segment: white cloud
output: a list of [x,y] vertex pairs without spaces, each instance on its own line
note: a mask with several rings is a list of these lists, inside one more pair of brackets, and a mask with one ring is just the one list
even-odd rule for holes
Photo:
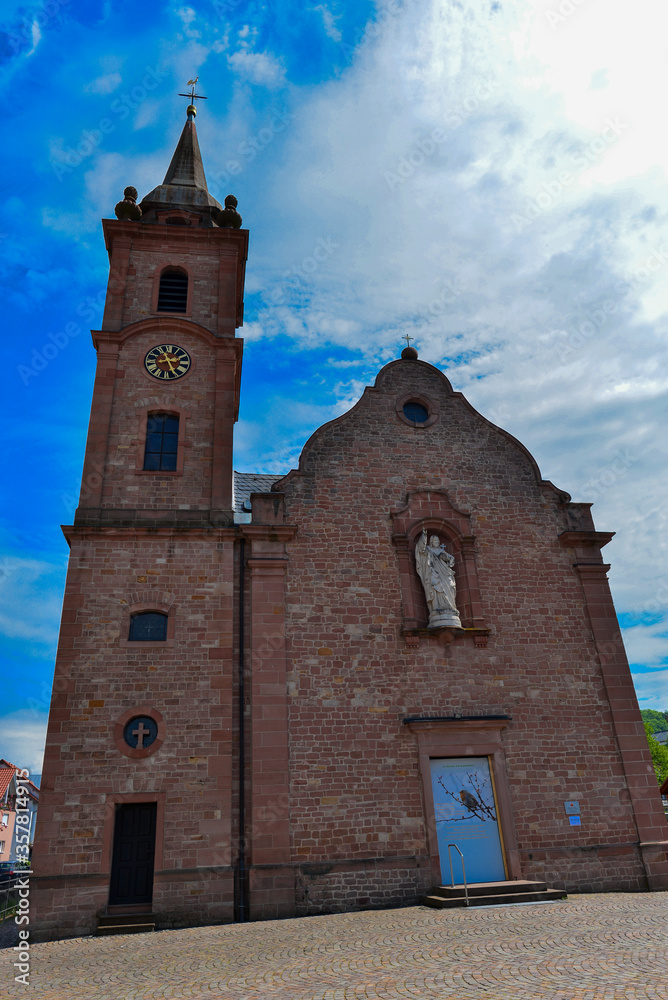
[[346,360],[343,359],[327,358],[327,364],[335,368],[342,368],[357,367],[365,363],[364,359]]
[[342,37],[341,31],[336,27],[336,19],[330,9],[325,4],[313,6],[313,10],[321,14],[324,29],[327,36],[337,43],[342,41]]
[[243,337],[245,342],[250,342],[256,340],[264,339],[267,337],[267,333],[259,323],[251,321],[244,323],[243,330]]
[[647,674],[638,674],[633,677],[640,708],[653,708],[664,712],[668,707],[668,668]]
[[545,15],[546,9],[558,7],[550,2],[533,20],[526,34],[527,51],[539,59],[544,77],[562,96],[568,117],[594,130],[604,114],[615,112],[629,121],[632,139],[608,158],[600,179],[617,180],[644,171],[648,162],[659,162],[668,168],[668,156],[658,123],[662,114],[662,99],[668,85],[668,67],[665,60],[664,40],[668,31],[668,10],[665,4],[646,0],[638,4],[631,32],[621,10],[607,0],[587,0],[576,8],[573,14],[552,27]]
[[[441,367],[482,413],[517,436],[535,455],[543,473],[577,500],[594,501],[596,527],[619,532],[603,555],[612,562],[611,583],[619,610],[668,612],[668,595],[660,590],[667,556],[668,414],[668,188],[663,171],[665,148],[655,141],[645,105],[665,88],[631,88],[632,106],[605,87],[589,88],[593,74],[605,68],[608,80],[628,81],[627,50],[578,44],[581,61],[573,72],[566,35],[560,57],[540,63],[534,46],[535,18],[528,4],[511,2],[488,9],[424,0],[403,13],[386,15],[359,48],[353,65],[340,77],[314,90],[296,112],[279,149],[276,143],[253,168],[262,174],[263,187],[254,192],[253,212],[265,221],[254,242],[254,259],[267,305],[255,318],[254,336],[286,334],[305,349],[359,343],[379,362],[398,355],[408,332],[423,358]],[[642,44],[643,30],[629,32],[622,10],[607,6],[604,16],[606,37],[626,35],[629,47]],[[297,427],[275,423],[286,456],[298,449]],[[559,30],[595,33],[594,24],[575,16]],[[310,262],[319,240],[338,246],[314,267]],[[576,99],[586,86],[586,115]]]
[[283,82],[285,73],[284,69],[280,61],[270,53],[262,52],[254,52],[244,46],[227,57],[228,64],[233,71],[253,83],[270,87],[276,86]]
[[112,93],[119,87],[122,82],[122,77],[120,73],[116,72],[111,72],[96,78],[84,87],[85,92],[90,93],[94,93],[104,95]]
[[176,13],[183,25],[185,36],[192,39],[196,39],[201,37],[201,33],[197,30],[191,27],[191,26],[197,17],[196,11],[190,7],[184,6],[177,10]]
[[46,736],[48,712],[35,709],[24,709],[0,717],[0,756],[16,766],[28,768],[31,774],[41,774]]
[[623,637],[629,661],[634,664],[639,664],[648,667],[668,669],[668,616],[665,620],[649,625],[641,624],[623,628]]
[[57,639],[64,581],[63,567],[38,560],[3,555],[0,559],[0,633],[10,638],[24,639],[33,647],[54,646]]
[[[337,387],[336,398],[332,403],[321,405],[309,403],[278,395],[267,401],[261,412],[252,420],[240,420],[235,427],[235,469],[261,471],[282,475],[297,465],[302,444],[314,429],[346,412],[356,401],[363,388],[362,383],[351,383]],[[276,440],[275,427],[285,428],[284,441]]]
[[160,111],[160,105],[158,101],[146,99],[140,105],[136,113],[133,124],[133,130],[137,131],[155,123],[157,121]]
[[176,11],[178,17],[180,18],[184,25],[190,25],[196,18],[196,12],[192,7],[183,6]]
[[26,56],[31,56],[35,52],[38,45],[42,38],[42,34],[39,25],[37,21],[33,21],[31,27],[31,33],[32,47],[26,54]]

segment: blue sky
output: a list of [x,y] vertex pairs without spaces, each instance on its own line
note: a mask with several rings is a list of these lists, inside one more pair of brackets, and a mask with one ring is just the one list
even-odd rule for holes
[[0,219],[5,330],[6,481],[0,525],[0,653],[3,673],[0,754],[39,769],[67,555],[59,524],[71,522],[79,485],[95,361],[89,331],[100,323],[108,267],[99,218],[110,217],[127,183],[144,195],[161,181],[183,125],[185,81],[200,76],[199,139],[210,189],[220,200],[235,193],[251,239],[247,278],[243,402],[236,438],[236,469],[280,473],[295,465],[301,446],[316,426],[349,408],[410,333],[423,358],[440,366],[481,412],[520,438],[534,454],[544,475],[581,501],[593,501],[597,527],[619,532],[604,554],[612,564],[610,579],[643,707],[668,708],[667,434],[668,192],[663,98],[668,86],[668,14],[662,0],[637,0],[632,21],[622,0],[510,0],[278,3],[226,0],[194,4],[46,2],[4,5],[0,57],[6,128]]

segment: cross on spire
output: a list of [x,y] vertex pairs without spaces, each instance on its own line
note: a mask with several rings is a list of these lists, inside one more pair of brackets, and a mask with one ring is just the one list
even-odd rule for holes
[[410,347],[410,341],[414,339],[408,335],[406,335],[401,339],[405,339],[407,343],[407,347]]
[[195,87],[199,78],[195,77],[194,79],[188,81],[187,85],[191,87],[191,93],[179,93],[179,95],[190,99],[190,104],[187,111],[188,120],[193,120],[196,115],[195,100],[200,99],[209,99],[203,95],[196,94]]

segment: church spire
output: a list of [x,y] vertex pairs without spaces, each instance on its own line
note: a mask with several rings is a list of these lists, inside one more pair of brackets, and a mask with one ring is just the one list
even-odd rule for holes
[[188,82],[192,92],[178,96],[189,98],[190,103],[187,109],[187,118],[178,144],[164,179],[163,185],[178,185],[193,186],[208,190],[195,125],[195,119],[197,112],[195,105],[195,100],[206,100],[206,96],[195,93],[195,85],[198,80],[198,76]]
[[156,224],[164,223],[204,227],[241,228],[242,218],[237,209],[237,199],[232,195],[226,196],[224,209],[208,190],[195,124],[197,112],[194,101],[208,99],[204,96],[194,92],[198,77],[187,82],[192,92],[178,95],[189,98],[190,102],[187,108],[187,119],[162,184],[152,190],[142,201],[140,206],[136,205],[137,191],[132,187],[126,187],[124,200],[116,205],[115,212],[118,219]]
[[[189,213],[189,219],[185,224],[209,227],[216,224],[218,214],[223,210],[221,204],[209,194],[195,125],[196,109],[194,101],[206,97],[195,93],[196,78],[188,82],[192,92],[180,95],[190,99],[187,111],[187,119],[162,184],[151,191],[141,202],[142,221],[152,223],[177,220],[177,216],[169,216],[169,212]],[[196,223],[192,217],[193,212],[200,216]]]
[[[208,191],[194,119],[189,113],[162,185],[192,186]],[[195,112],[195,107],[191,106],[187,110]]]

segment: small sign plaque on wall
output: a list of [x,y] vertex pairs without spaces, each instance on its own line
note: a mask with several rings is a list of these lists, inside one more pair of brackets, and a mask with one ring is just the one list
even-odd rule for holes
[[[580,816],[580,804],[578,800],[566,800],[564,803],[566,815],[571,816]],[[571,825],[577,825],[576,823]]]
[[581,824],[581,817],[579,816],[578,816],[573,815],[569,816],[569,821],[571,826],[580,826]]

